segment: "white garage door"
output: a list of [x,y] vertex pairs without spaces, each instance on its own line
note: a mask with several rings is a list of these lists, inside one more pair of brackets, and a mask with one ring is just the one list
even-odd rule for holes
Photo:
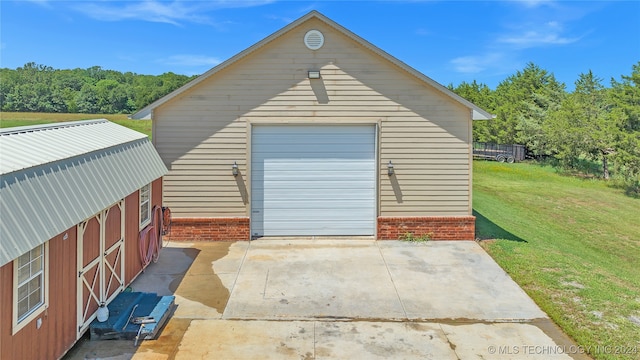
[[376,203],[375,126],[254,126],[252,131],[252,195],[251,224],[253,236],[320,236],[343,235],[371,235],[375,234]]

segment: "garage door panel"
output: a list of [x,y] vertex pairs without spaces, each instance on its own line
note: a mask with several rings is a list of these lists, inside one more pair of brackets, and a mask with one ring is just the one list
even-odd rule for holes
[[[310,218],[309,214],[300,213],[299,211],[283,211],[282,214],[287,214],[291,215],[285,220],[282,220],[283,216],[282,215],[275,217],[265,216],[264,220],[269,222],[270,225],[274,226],[279,223],[306,223],[308,228],[308,222],[313,221],[315,222],[313,226],[316,227],[322,222],[334,224],[336,227],[345,226],[353,226],[357,222],[363,222],[369,224],[372,213],[363,213],[353,216],[353,210],[344,210],[329,214],[314,215]],[[335,216],[337,215],[349,218],[349,222],[341,222],[335,221]]]
[[338,223],[328,220],[319,220],[315,226],[315,234],[304,234],[308,229],[307,222],[295,222],[297,221],[279,222],[273,223],[271,227],[273,231],[278,233],[278,236],[305,236],[346,235],[352,235],[353,230],[367,231],[369,225],[369,221],[355,221],[350,224],[342,223]]
[[[366,196],[371,195],[372,189],[355,188],[351,189],[344,189],[341,196],[343,200],[347,201],[350,200],[359,200]],[[290,201],[308,201],[318,199],[322,200],[327,198],[327,189],[316,188],[307,190],[304,197],[297,198]],[[283,187],[281,188],[271,189],[267,201],[273,200],[277,200],[285,198],[289,198],[290,188],[288,187]],[[264,192],[257,192],[253,194],[253,200],[264,200]]]
[[[285,173],[286,177],[295,176],[299,174],[313,173],[319,177],[335,178],[344,174],[354,173],[358,173],[362,171],[371,171],[375,170],[375,161],[370,159],[370,154],[360,159],[339,159],[335,158],[327,159],[293,159],[289,158],[275,159],[269,159],[264,162],[252,162],[252,169],[255,173],[253,179],[263,179],[265,168],[267,171],[267,176],[278,178]],[[268,156],[268,154],[264,154],[261,156]],[[299,171],[304,168],[304,172]]]
[[342,173],[337,176],[331,176],[313,171],[296,174],[294,169],[289,171],[283,171],[276,175],[269,175],[265,176],[264,181],[268,183],[266,187],[269,188],[269,185],[274,184],[274,185],[280,182],[294,182],[298,181],[301,185],[310,184],[304,187],[310,188],[318,183],[326,183],[337,184],[354,181],[363,184],[371,183],[368,179],[362,179],[362,175],[361,172],[348,172]]
[[[327,191],[338,190],[350,191],[371,190],[366,193],[370,193],[373,188],[371,184],[363,182],[344,183],[328,182],[316,181],[311,184],[304,184],[310,186],[315,184],[315,188],[307,188],[297,187],[300,185],[300,181],[279,181],[266,184],[271,188],[264,193],[269,196],[271,189],[296,189],[296,192],[290,192],[292,198],[300,197],[304,197],[305,190],[313,191],[314,190],[323,190]],[[369,188],[364,190],[363,187]]]
[[[295,158],[301,161],[308,161],[313,159],[322,160],[328,159],[335,161],[345,161],[349,159],[364,159],[368,158],[368,153],[365,151],[359,151],[347,154],[345,149],[335,147],[323,153],[319,153],[321,146],[316,149],[309,147],[310,148],[299,149]],[[273,149],[270,149],[262,154],[265,156],[269,156],[271,161],[284,160],[292,160],[291,155],[273,151]],[[253,151],[260,151],[260,149],[253,149]]]
[[[290,183],[298,181],[332,182],[335,183],[356,181],[362,184],[374,184],[376,183],[369,179],[363,179],[362,176],[361,171],[349,171],[334,175],[329,174],[326,172],[322,173],[314,172],[296,173],[296,169],[289,171],[279,171],[281,174],[269,174],[265,176],[256,176],[252,177],[252,180],[257,181],[268,181],[274,184],[283,183]],[[330,170],[334,172],[341,170]],[[347,186],[351,188],[352,186]]]
[[317,235],[373,235],[375,231],[376,198],[375,126],[254,126],[252,137],[252,236]]
[[264,202],[265,208],[277,210],[290,210],[304,213],[317,214],[323,210],[337,212],[340,210],[364,211],[369,206],[369,202],[365,200],[349,200],[343,201],[338,204],[331,199],[317,199],[312,201],[303,199],[297,199],[293,200],[265,200]]
[[[317,136],[328,135],[334,138],[341,137],[351,136],[355,135],[364,136],[367,134],[374,134],[375,130],[374,126],[346,125],[340,125],[340,132],[338,133],[335,131],[338,126],[313,125],[291,126],[284,125],[282,126],[258,126],[260,125],[254,127],[260,131],[253,131],[253,137],[263,137],[271,139],[272,138],[280,140],[285,139],[293,139],[290,141],[294,142],[296,137],[307,137],[314,138]],[[312,129],[312,133],[307,130]]]

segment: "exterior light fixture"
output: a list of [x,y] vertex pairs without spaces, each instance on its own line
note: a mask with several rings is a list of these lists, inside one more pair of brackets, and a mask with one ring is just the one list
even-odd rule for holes
[[232,166],[232,173],[234,177],[237,176],[238,176],[238,167],[237,162],[234,161],[233,165]]
[[394,175],[395,171],[394,170],[394,164],[393,166],[391,159],[388,163],[387,167],[388,169],[388,175],[390,176]]
[[321,76],[320,71],[317,71],[313,70],[315,71],[308,71],[308,78],[311,79],[319,79]]

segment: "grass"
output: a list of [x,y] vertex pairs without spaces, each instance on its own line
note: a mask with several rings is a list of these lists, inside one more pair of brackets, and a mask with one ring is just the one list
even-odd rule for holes
[[420,235],[415,235],[414,233],[410,232],[406,232],[399,237],[399,240],[406,241],[406,242],[423,243],[430,241],[433,235],[431,233]]
[[[640,200],[625,195],[622,190],[609,187],[603,180],[577,178],[558,174],[554,168],[522,163],[518,164],[503,164],[495,162],[474,161],[474,211],[477,218],[477,237],[486,241],[480,242],[488,252],[557,324],[580,345],[593,349],[599,347],[600,351],[590,353],[596,359],[640,359]],[[626,354],[614,354],[615,349],[628,350]]]
[[20,112],[0,112],[0,128],[44,124],[58,122],[74,121],[94,119],[106,119],[118,124],[143,133],[151,138],[151,120],[132,120],[128,119],[126,114],[79,114],[75,113],[71,114],[57,113],[42,113]]
[[[474,213],[477,217],[476,228],[477,236],[486,250],[563,330],[586,349],[609,349],[591,354],[595,359],[640,359],[640,199],[630,197],[600,180],[563,176],[552,167],[527,164],[505,164],[494,162],[474,161]],[[22,113],[1,112],[0,117],[0,128],[58,122],[103,118],[151,136],[151,120],[129,120],[126,115]],[[637,351],[629,354],[613,354],[616,349]],[[410,240],[424,240],[411,234]]]

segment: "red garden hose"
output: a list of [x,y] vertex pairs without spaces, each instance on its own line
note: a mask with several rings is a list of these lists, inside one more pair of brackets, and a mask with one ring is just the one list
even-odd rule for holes
[[152,216],[151,223],[140,232],[139,241],[139,247],[140,257],[143,269],[147,267],[152,261],[157,263],[159,256],[159,252],[162,247],[163,218],[162,207],[155,205],[152,210]]

